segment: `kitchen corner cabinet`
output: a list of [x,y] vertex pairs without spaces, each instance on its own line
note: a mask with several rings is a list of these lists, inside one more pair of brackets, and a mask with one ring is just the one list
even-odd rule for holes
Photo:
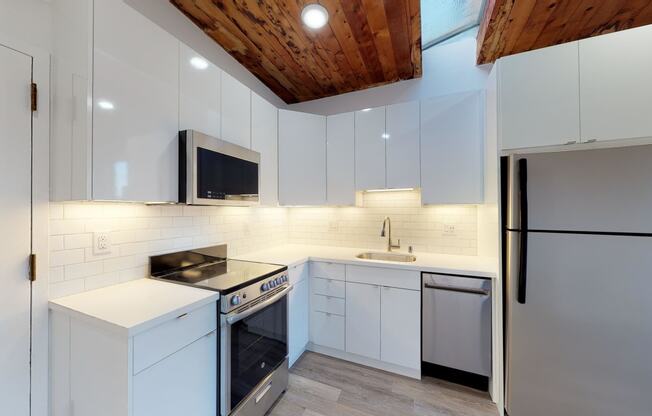
[[246,148],[251,148],[251,90],[236,79],[222,70],[221,93],[222,125],[220,138],[224,140]]
[[386,164],[387,188],[415,188],[420,186],[420,166],[419,162],[420,156],[420,105],[418,101],[396,104],[387,106],[386,111]]
[[381,287],[377,285],[372,285],[346,282],[346,352],[378,360],[381,358],[380,343],[381,317],[380,299],[381,293]]
[[310,292],[309,279],[309,263],[304,263],[296,266],[290,267],[288,272],[290,282],[294,288],[289,295],[289,366],[292,367],[305,350],[309,341]]
[[192,129],[214,137],[219,137],[221,130],[220,86],[221,82],[221,70],[186,45],[181,42],[180,46],[179,81],[179,130]]
[[279,201],[281,205],[322,205],[326,203],[326,117],[312,114],[283,110],[279,110]]
[[421,107],[421,194],[423,204],[482,204],[484,199],[483,192],[484,185],[483,162],[484,157],[483,96],[479,90],[439,97],[423,101]]
[[[578,51],[579,42],[570,42],[564,44],[509,56],[498,60],[499,73],[501,149],[512,149],[559,145],[580,141],[580,81]],[[609,64],[601,67],[590,67],[587,71],[608,71]],[[623,61],[620,65],[631,65],[630,61]],[[605,58],[607,62],[612,58]]]
[[649,78],[652,73],[652,25],[636,28],[586,39],[579,41],[579,53],[582,141],[596,141],[652,137],[652,118],[649,111],[652,94],[652,83]]
[[386,107],[379,107],[377,108],[367,109],[355,112],[355,190],[382,189],[386,188],[386,134],[385,130],[386,112]]
[[327,118],[327,203],[330,205],[355,205],[355,161],[354,156],[355,150],[355,117],[354,113],[350,112],[329,116]]
[[251,115],[251,129],[252,149],[260,153],[261,157],[260,164],[260,187],[259,192],[260,204],[266,206],[278,206],[278,111],[276,107],[261,97],[252,92]]

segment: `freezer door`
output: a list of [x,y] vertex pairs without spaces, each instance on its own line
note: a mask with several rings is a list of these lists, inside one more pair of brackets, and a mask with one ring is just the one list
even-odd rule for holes
[[[652,238],[636,237],[529,233],[527,303],[519,304],[516,300],[516,274],[518,255],[511,255],[507,280],[506,375],[506,408],[510,416],[611,416],[616,415],[649,416],[652,408],[652,305],[649,297],[652,280]],[[510,248],[518,245],[519,233],[510,233]]]
[[[526,155],[512,157],[511,192],[516,192],[518,181],[518,159],[527,158],[528,184],[529,228],[543,230],[601,231],[616,232],[652,233],[652,145],[633,147]],[[512,220],[509,227],[517,227],[518,207],[512,204]],[[518,202],[517,198],[511,198],[514,203]]]

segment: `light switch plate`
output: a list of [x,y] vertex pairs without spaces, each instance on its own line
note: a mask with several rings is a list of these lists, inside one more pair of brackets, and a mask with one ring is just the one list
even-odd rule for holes
[[456,234],[456,229],[454,224],[444,224],[443,230],[443,234],[446,236],[455,236]]
[[101,232],[95,232],[93,235],[93,253],[97,255],[107,254],[111,253],[111,249],[110,232],[106,231]]

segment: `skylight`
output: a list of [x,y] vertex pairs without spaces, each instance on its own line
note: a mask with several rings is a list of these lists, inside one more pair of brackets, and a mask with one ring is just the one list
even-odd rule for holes
[[421,0],[422,40],[422,48],[425,49],[479,24],[480,19],[483,7],[484,0]]

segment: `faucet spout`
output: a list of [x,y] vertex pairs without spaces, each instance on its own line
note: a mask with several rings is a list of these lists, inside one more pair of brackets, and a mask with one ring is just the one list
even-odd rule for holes
[[[399,239],[397,244],[393,244],[392,242],[391,231],[391,221],[388,215],[383,220],[381,232],[381,237],[385,237],[387,235],[387,251],[390,252],[392,251],[392,248],[396,248],[400,249],[400,239]],[[386,232],[387,229],[387,233]]]

